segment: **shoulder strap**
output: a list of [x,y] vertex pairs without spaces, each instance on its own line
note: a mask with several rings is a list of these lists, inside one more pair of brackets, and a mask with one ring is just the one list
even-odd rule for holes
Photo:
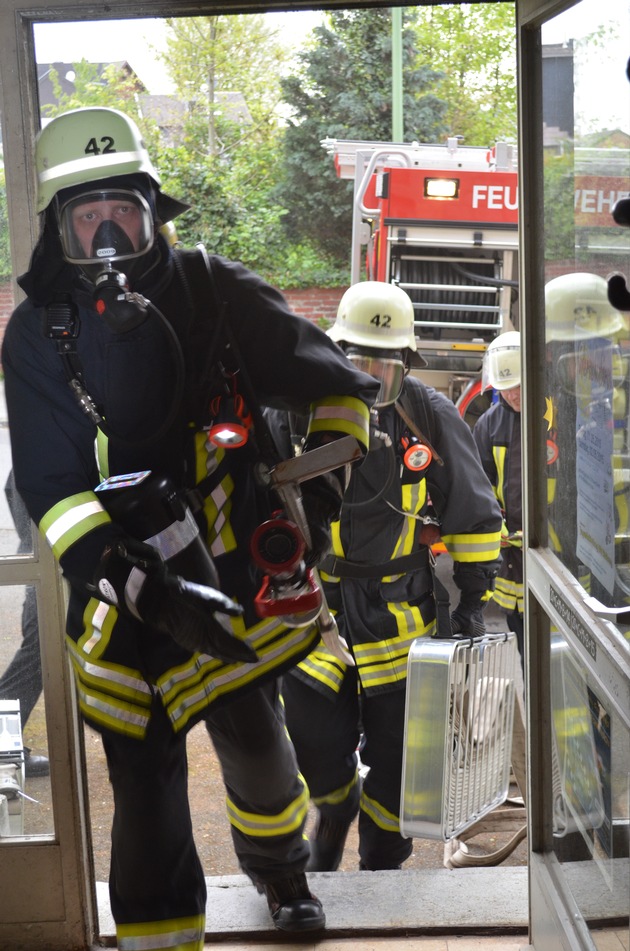
[[[413,385],[404,388],[396,404],[396,410],[411,431],[421,441],[430,448],[436,463],[442,467],[444,463],[431,442],[435,437],[435,418],[429,392],[424,385],[417,386]],[[436,574],[434,557],[431,555],[429,562],[431,571],[436,612],[436,629],[435,636],[439,638],[447,638],[451,636],[450,613],[450,596],[448,590]],[[420,421],[421,428],[416,421]]]
[[229,306],[220,293],[213,272],[212,263],[204,246],[198,243],[197,248],[205,269],[206,285],[209,289],[212,302],[216,308],[217,320],[217,333],[222,331],[233,356],[239,375],[239,384],[246,404],[251,414],[258,450],[263,460],[271,467],[280,461],[279,454],[251,382],[248,370],[229,322]]
[[[430,448],[434,459],[438,465],[443,466],[443,461],[432,444],[433,434],[435,430],[435,421],[429,395],[424,385],[404,387],[395,405],[396,411],[414,435],[422,442]],[[419,416],[422,423],[422,430],[416,421]]]

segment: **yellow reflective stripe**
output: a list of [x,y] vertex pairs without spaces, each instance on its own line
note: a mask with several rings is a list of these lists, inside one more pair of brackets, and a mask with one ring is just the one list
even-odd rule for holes
[[442,539],[449,553],[455,562],[472,562],[493,561],[499,557],[500,551],[501,526],[494,532],[471,534],[461,534],[443,535]]
[[303,777],[299,774],[299,779],[302,785],[302,792],[285,809],[275,815],[265,815],[258,813],[248,812],[237,807],[233,800],[227,795],[226,799],[228,818],[232,826],[248,836],[263,838],[275,837],[290,834],[301,828],[305,821],[307,815],[309,803],[309,792]]
[[317,807],[323,804],[332,805],[339,805],[347,800],[351,792],[359,784],[359,775],[357,771],[351,781],[347,784],[321,797],[312,797],[312,801]]
[[83,684],[97,692],[104,692],[111,697],[121,699],[131,706],[149,707],[151,703],[151,689],[142,676],[141,672],[126,666],[103,661],[93,662],[84,656],[78,647],[72,640],[68,638],[68,647],[72,659]]
[[335,432],[354,436],[367,451],[369,444],[369,409],[364,402],[352,396],[331,396],[315,402],[311,405],[311,413],[308,429],[308,434],[324,431]]
[[67,498],[58,503],[49,510],[40,521],[39,528],[46,538],[57,560],[75,543],[81,538],[98,527],[111,521],[110,517],[105,510],[94,493],[89,490]]
[[195,432],[196,485],[215,471],[219,463],[225,454],[225,450],[216,446],[210,442],[205,431]]
[[524,584],[499,577],[495,581],[495,589],[493,593],[493,599],[503,610],[512,611],[516,605],[518,610],[522,614],[524,605],[523,588]]
[[204,507],[208,527],[208,543],[213,557],[217,557],[236,548],[236,540],[230,522],[230,517],[232,506],[231,498],[234,486],[231,476],[227,475],[205,500]]
[[401,497],[403,510],[413,515],[417,515],[420,511],[425,503],[427,493],[426,480],[422,479],[419,483],[409,483],[401,485]]
[[413,606],[408,602],[389,602],[386,607],[396,620],[397,628],[399,636],[406,638],[420,636],[426,632],[426,627],[420,610],[418,606]]
[[[401,486],[401,495],[402,509],[410,514],[403,523],[400,535],[396,543],[391,557],[394,558],[409,554],[416,549],[415,538],[418,521],[412,516],[419,512],[426,496],[426,483],[424,479],[419,484],[405,484]],[[391,575],[382,579],[386,581],[401,575]]]
[[398,638],[377,643],[370,643],[354,646],[354,652],[361,684],[364,690],[391,683],[401,682],[406,679],[408,654],[411,644],[420,632],[416,631],[404,639]]
[[362,791],[361,795],[360,808],[379,828],[389,832],[400,832],[400,828],[399,817],[368,796]]
[[246,631],[241,618],[230,618],[234,633],[247,641],[257,652],[260,660],[254,664],[225,664],[209,656],[197,653],[186,663],[170,670],[158,680],[157,686],[174,729],[180,731],[195,714],[226,694],[239,689],[257,680],[261,675],[271,672],[281,664],[289,664],[292,660],[312,647],[319,637],[318,631],[314,625],[298,628],[288,628],[276,618],[268,619]]
[[503,446],[493,446],[492,450],[497,471],[497,484],[495,487],[495,494],[503,510],[505,508],[504,495],[505,466],[507,451],[507,447]]
[[99,474],[102,481],[110,476],[108,453],[108,437],[99,429],[97,429],[96,444],[96,455],[99,468]]
[[111,605],[93,598],[88,603],[83,615],[84,633],[78,641],[78,646],[83,653],[93,658],[99,658],[108,646],[113,627],[118,617],[117,609]]
[[337,694],[340,690],[347,667],[344,663],[335,659],[333,655],[325,651],[314,650],[306,658],[297,665],[304,673],[323,684]]
[[366,690],[382,685],[404,681],[407,674],[407,658],[410,647],[415,638],[431,633],[435,627],[435,621],[425,624],[419,610],[406,603],[388,604],[388,609],[395,616],[400,634],[397,637],[379,642],[368,642],[352,646],[362,687]]
[[343,546],[341,540],[341,522],[338,520],[331,523],[332,552],[338,557],[345,557]]
[[161,921],[124,924],[116,924],[117,948],[121,951],[160,951],[164,949],[171,951],[203,951],[205,932],[205,915],[198,915],[188,917]]
[[75,677],[75,684],[78,701],[81,712],[86,719],[98,726],[104,727],[117,733],[139,739],[143,739],[146,733],[150,717],[149,707],[143,708],[94,689],[90,686],[85,684],[82,678],[83,670],[80,660],[69,645],[70,657]]
[[554,502],[555,498],[557,482],[556,478],[547,478],[547,502],[550,506]]

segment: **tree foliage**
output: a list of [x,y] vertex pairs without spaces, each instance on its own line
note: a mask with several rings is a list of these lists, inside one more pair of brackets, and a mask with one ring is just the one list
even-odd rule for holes
[[[337,180],[332,160],[323,150],[320,142],[326,138],[378,141],[392,141],[392,68],[391,11],[387,9],[339,10],[329,14],[325,25],[314,28],[314,45],[299,54],[297,72],[282,80],[283,95],[291,110],[284,140],[284,171],[282,188],[287,208],[286,229],[291,241],[313,236],[325,251],[348,261],[352,214],[352,184]],[[444,130],[443,117],[447,106],[432,92],[440,75],[430,66],[419,63],[412,25],[415,8],[405,8],[403,12],[403,107],[405,140],[432,140]]]
[[516,143],[517,127],[516,55],[515,10],[513,2],[418,7],[414,28],[420,62],[430,64],[442,73],[433,90],[447,104],[445,116],[446,127],[450,135],[461,135],[467,145],[489,146],[501,139]]
[[[161,57],[175,86],[177,96],[187,106],[185,130],[188,147],[194,143],[211,157],[224,156],[234,149],[245,145],[251,137],[253,144],[276,126],[276,111],[280,96],[278,73],[287,55],[275,31],[269,28],[263,15],[231,15],[168,19],[167,50]],[[239,97],[250,116],[251,128],[244,129],[242,121],[234,116],[234,105],[230,105],[230,95]]]
[[575,191],[574,174],[574,154],[572,144],[567,142],[561,155],[550,153],[544,156],[544,211],[545,255],[546,261],[569,260],[574,257],[576,244],[575,237],[574,198]]
[[[170,34],[163,61],[176,86],[178,99],[186,104],[182,134],[176,146],[161,145],[158,158],[165,188],[195,203],[192,209],[177,220],[178,234],[185,244],[202,241],[209,250],[239,259],[266,278],[285,287],[309,282],[332,271],[330,262],[310,246],[289,247],[282,225],[283,204],[273,193],[276,186],[282,131],[278,116],[280,97],[279,70],[287,55],[275,32],[267,27],[263,16],[242,16],[181,18],[169,20]],[[228,95],[238,94],[248,112],[230,109]]]
[[142,90],[142,86],[132,72],[130,75],[119,63],[108,64],[101,70],[98,64],[88,62],[84,59],[73,65],[74,76],[72,93],[64,92],[58,72],[53,66],[49,72],[56,103],[43,105],[42,112],[44,117],[51,118],[64,112],[78,108],[96,106],[115,108],[122,110],[136,120],[140,119],[137,101],[137,93]]
[[[281,287],[347,282],[350,253],[352,183],[337,180],[332,160],[319,143],[326,137],[390,142],[392,135],[391,10],[377,8],[331,11],[292,64],[288,60],[281,38],[260,14],[171,18],[163,63],[173,83],[182,124],[174,131],[150,118],[142,107],[143,85],[119,62],[102,67],[84,60],[74,64],[74,91],[66,95],[54,70],[51,74],[58,104],[44,108],[46,118],[77,107],[103,106],[121,109],[137,121],[166,191],[191,203],[192,209],[177,219],[178,235],[187,246],[202,240],[209,249],[239,259]],[[467,144],[486,144],[511,130],[515,107],[514,78],[508,67],[514,34],[512,3],[483,4],[448,7],[403,7],[403,112],[405,141],[437,141],[449,133],[465,134]],[[4,260],[3,191],[0,183],[0,269]]]

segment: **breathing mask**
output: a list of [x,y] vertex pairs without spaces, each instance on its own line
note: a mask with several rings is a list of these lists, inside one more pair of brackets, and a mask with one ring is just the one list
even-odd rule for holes
[[357,368],[374,377],[380,381],[380,389],[374,404],[377,409],[393,404],[400,395],[407,370],[402,350],[378,349],[371,348],[367,350],[357,347],[347,347],[346,352],[347,357]]
[[58,213],[59,230],[64,256],[70,263],[80,265],[95,286],[94,294],[96,309],[114,332],[125,332],[137,326],[146,318],[146,304],[140,296],[130,293],[126,275],[113,267],[113,263],[134,260],[143,256],[152,248],[154,241],[154,218],[147,199],[135,189],[100,187],[75,194],[60,205]]

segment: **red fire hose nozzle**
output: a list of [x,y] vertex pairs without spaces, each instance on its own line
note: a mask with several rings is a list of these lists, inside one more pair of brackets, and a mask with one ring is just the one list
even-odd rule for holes
[[275,517],[259,525],[251,538],[250,547],[254,562],[265,572],[262,586],[254,600],[255,610],[259,617],[281,616],[286,621],[288,615],[297,615],[293,622],[300,625],[316,618],[322,606],[322,592],[304,561],[305,545],[304,538],[294,523],[282,517]]

